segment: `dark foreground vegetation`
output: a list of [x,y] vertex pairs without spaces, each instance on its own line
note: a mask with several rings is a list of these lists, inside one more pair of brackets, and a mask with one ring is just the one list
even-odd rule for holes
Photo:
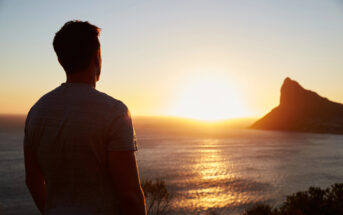
[[172,196],[168,191],[163,180],[157,179],[155,181],[149,180],[143,180],[142,183],[142,187],[146,200],[147,213],[150,215],[162,215],[167,214],[167,212],[170,206],[170,202],[172,198]]
[[[306,191],[298,192],[287,196],[285,201],[279,206],[274,208],[267,204],[258,204],[246,210],[242,215],[343,215],[343,183],[331,185],[329,188],[324,189],[317,187],[311,187]],[[168,214],[168,212],[173,195],[168,192],[164,181],[158,179],[154,181],[150,180],[142,180],[142,187],[146,197],[147,209],[149,215],[163,215]],[[209,215],[218,215],[214,212],[210,212]]]
[[324,189],[317,187],[311,187],[306,191],[294,193],[294,194],[287,196],[286,201],[282,203],[279,207],[275,208],[265,204],[260,204],[253,207],[245,211],[242,215],[343,215],[343,183],[339,184],[335,184],[328,188]]

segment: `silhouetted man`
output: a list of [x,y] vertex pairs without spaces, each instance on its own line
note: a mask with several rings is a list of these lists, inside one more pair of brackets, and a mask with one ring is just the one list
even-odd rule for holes
[[101,68],[101,54],[98,36],[101,29],[87,22],[77,21],[69,21],[55,35],[53,45],[59,61],[66,73],[67,80],[58,87],[45,95],[31,108],[26,120],[25,129],[24,150],[26,174],[26,183],[38,208],[42,214],[51,215],[88,215],[99,214],[104,215],[125,214],[131,214],[135,215],[146,214],[145,199],[141,188],[135,156],[136,146],[135,134],[128,109],[122,102],[96,90],[95,85],[99,79]]

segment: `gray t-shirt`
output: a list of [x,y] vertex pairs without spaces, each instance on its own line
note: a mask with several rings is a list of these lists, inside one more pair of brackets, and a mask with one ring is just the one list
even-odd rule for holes
[[112,186],[107,168],[107,151],[137,151],[135,134],[132,124],[130,113],[125,105],[120,101],[98,91],[89,85],[80,83],[65,83],[45,95],[32,107],[26,119],[24,145],[32,149],[45,178],[47,191],[46,210],[46,215],[91,215],[96,214],[107,215],[120,214],[120,206],[116,198],[116,194]]

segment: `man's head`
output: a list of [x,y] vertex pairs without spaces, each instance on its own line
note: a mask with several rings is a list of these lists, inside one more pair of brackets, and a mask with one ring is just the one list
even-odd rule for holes
[[70,21],[64,24],[63,26],[56,34],[53,41],[53,46],[58,58],[58,59],[68,76],[72,75],[76,73],[89,72],[94,73],[97,81],[99,78],[101,67],[101,60],[100,43],[98,37],[100,32],[100,28],[87,22],[77,21]]

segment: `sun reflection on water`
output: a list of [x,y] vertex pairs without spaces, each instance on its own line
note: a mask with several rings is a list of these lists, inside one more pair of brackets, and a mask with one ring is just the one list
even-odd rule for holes
[[234,165],[230,161],[230,157],[223,157],[220,147],[216,147],[218,140],[208,139],[199,143],[199,147],[196,153],[198,156],[191,169],[196,176],[192,181],[194,186],[185,193],[188,197],[179,202],[178,206],[189,208],[200,207],[205,209],[217,207],[223,207],[237,204],[243,200],[244,196],[230,187],[230,183],[225,183],[228,181],[232,181],[236,178],[233,169]]

